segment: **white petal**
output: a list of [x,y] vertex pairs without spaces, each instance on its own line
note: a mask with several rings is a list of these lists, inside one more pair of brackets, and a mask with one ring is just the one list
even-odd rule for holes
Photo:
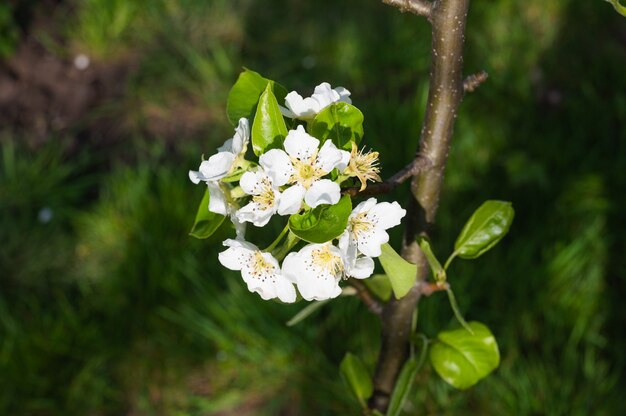
[[282,186],[286,184],[293,173],[293,166],[288,154],[284,151],[280,149],[271,149],[259,157],[259,162],[266,172],[272,179],[275,186]]
[[291,91],[285,98],[285,104],[288,109],[298,118],[303,119],[311,119],[317,114],[318,110],[316,101],[309,98],[305,99],[295,91]]
[[300,293],[305,300],[323,300],[335,298],[341,293],[341,289],[338,283],[340,279],[337,279],[333,276],[329,274],[314,274],[308,273],[302,275],[299,279],[297,286]]
[[296,114],[295,114],[290,110],[289,109],[279,105],[279,110],[284,117],[291,118],[293,119],[296,118]]
[[386,231],[379,229],[375,228],[368,232],[360,232],[357,237],[357,246],[359,251],[365,255],[371,257],[377,257],[381,255],[381,245],[389,241],[389,237]]
[[239,220],[236,215],[236,212],[231,212],[230,218],[233,225],[235,229],[236,235],[236,239],[239,240],[243,240],[245,236],[246,227],[246,223]]
[[318,104],[317,113],[329,105],[339,100],[340,96],[338,92],[332,90],[330,84],[326,82],[324,82],[315,87],[314,93],[311,98],[313,98]]
[[343,172],[347,167],[349,163],[351,154],[349,152],[342,150],[340,150],[341,154],[341,159],[339,163],[335,166],[339,171],[339,172]]
[[310,207],[314,208],[322,204],[329,204],[333,205],[337,203],[341,197],[340,192],[340,188],[338,184],[328,179],[324,179],[314,182],[312,185],[307,191],[305,195],[305,201]]
[[359,214],[364,212],[368,212],[375,206],[377,202],[376,198],[369,198],[369,199],[358,204],[352,211],[350,216],[351,218]]
[[223,245],[229,247],[228,249],[218,254],[218,259],[222,265],[231,270],[241,270],[244,265],[249,259],[257,248],[257,247],[250,243],[244,241],[228,239],[223,242]]
[[240,118],[238,126],[235,130],[235,134],[232,140],[232,152],[236,155],[238,155],[244,151],[249,141],[250,133],[249,123],[248,119],[244,118]]
[[226,152],[233,153],[233,139],[231,138],[227,140],[226,140],[222,146],[218,147],[218,152]]
[[[329,172],[336,167],[341,164],[344,157],[342,153],[334,144],[331,140],[326,140],[322,146],[318,154],[316,165],[322,168],[325,172]],[[349,159],[349,153],[348,156]]]
[[202,162],[199,169],[201,175],[203,175],[205,181],[222,179],[222,177],[226,176],[233,164],[235,157],[234,153],[226,152],[220,152],[214,155],[213,155],[207,160]]
[[306,190],[303,186],[299,185],[293,185],[285,190],[281,195],[277,211],[279,215],[291,215],[296,213],[300,211],[302,205],[302,201],[304,197]]
[[290,252],[285,258],[282,265],[281,274],[287,279],[293,283],[297,283],[298,279],[298,271],[300,267],[303,262],[303,260],[298,252]]
[[194,171],[190,170],[188,174],[189,175],[189,179],[195,184],[197,184],[201,181],[205,179],[204,178],[198,171]]
[[216,182],[208,182],[207,185],[210,194],[208,211],[223,215],[227,215],[229,208],[224,193],[220,187]]
[[311,157],[317,149],[319,145],[319,140],[307,134],[302,125],[299,125],[296,130],[290,130],[284,142],[284,147],[289,156],[298,158],[299,159],[307,159]]
[[377,228],[388,229],[400,224],[402,218],[406,215],[406,211],[395,201],[391,203],[387,202],[382,202],[377,204],[370,209],[367,217],[370,218]]
[[352,102],[350,98],[351,92],[343,87],[337,87],[333,90],[338,93],[340,98],[339,99],[340,102],[345,102],[349,104],[353,103]]
[[256,202],[250,202],[245,206],[237,211],[236,216],[239,221],[244,222],[249,222],[253,223],[256,227],[263,227],[268,223],[275,211],[276,210],[270,209],[261,210],[259,206]]
[[352,266],[347,274],[355,278],[359,279],[363,279],[371,276],[374,270],[374,262],[372,258],[368,257],[362,257],[357,259]]
[[244,173],[240,179],[239,183],[244,192],[249,195],[256,195],[259,193],[258,186],[260,179],[264,176],[259,172],[251,172],[249,171]]
[[283,276],[280,276],[276,283],[276,293],[278,298],[283,302],[287,303],[291,303],[295,302],[296,298],[296,291],[293,284]]

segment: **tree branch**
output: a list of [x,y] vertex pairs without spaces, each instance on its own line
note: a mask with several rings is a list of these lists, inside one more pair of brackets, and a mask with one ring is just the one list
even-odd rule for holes
[[431,11],[433,6],[431,2],[427,0],[381,0],[386,4],[396,7],[402,12],[409,12],[421,16],[430,17]]
[[371,312],[379,316],[382,314],[383,306],[371,293],[364,284],[360,281],[353,278],[348,283],[356,290],[356,294]]
[[410,163],[387,180],[383,182],[368,185],[363,191],[360,191],[360,187],[353,187],[342,190],[343,195],[350,195],[351,197],[362,196],[368,196],[388,193],[393,191],[398,185],[413,177],[416,174],[432,166],[430,160],[424,157],[418,156]]
[[385,306],[382,316],[382,332],[381,347],[374,380],[374,393],[370,401],[370,406],[384,413],[387,408],[398,375],[408,356],[413,313],[423,293],[421,287],[429,274],[429,266],[416,241],[416,235],[428,235],[433,227],[438,205],[451,138],[458,108],[464,93],[462,77],[463,49],[465,27],[469,0],[437,0],[432,3],[429,17],[432,27],[432,66],[428,99],[419,148],[417,154],[428,159],[433,164],[430,168],[414,174],[411,183],[411,191],[413,198],[409,201],[402,252],[402,256],[407,260],[417,265],[417,282],[406,296],[399,300],[391,299]]

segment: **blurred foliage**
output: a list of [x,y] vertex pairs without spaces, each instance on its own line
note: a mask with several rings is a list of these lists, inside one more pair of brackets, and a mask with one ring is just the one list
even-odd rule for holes
[[[265,302],[247,291],[237,275],[218,266],[219,242],[199,242],[187,236],[203,191],[187,181],[186,170],[197,167],[200,153],[210,154],[232,132],[224,111],[226,95],[243,64],[304,94],[322,80],[349,88],[365,117],[365,141],[380,150],[385,177],[404,165],[417,144],[427,92],[430,42],[428,22],[373,1],[219,0],[90,0],[60,3],[47,30],[60,37],[52,53],[86,53],[98,66],[123,65],[129,68],[126,93],[101,108],[121,107],[119,124],[128,126],[120,144],[98,147],[82,135],[78,146],[65,146],[64,137],[54,137],[35,151],[22,144],[22,137],[0,138],[0,414],[37,415],[355,414],[359,408],[340,381],[338,365],[347,350],[359,354],[372,372],[378,346],[379,324],[356,299],[344,298],[328,304],[292,329],[284,323],[304,306]],[[433,244],[436,252],[449,252],[464,221],[486,199],[512,200],[517,220],[503,242],[476,262],[456,261],[447,274],[466,317],[487,323],[500,343],[502,362],[494,374],[465,393],[452,390],[427,366],[421,370],[405,414],[622,414],[626,408],[623,403],[626,311],[621,307],[625,293],[625,241],[626,137],[626,27],[622,18],[603,2],[493,0],[471,4],[466,49],[466,73],[486,69],[490,80],[465,99],[458,121]],[[420,303],[419,328],[430,337],[454,321],[444,296],[436,294]],[[8,57],[24,37],[11,5],[0,5],[0,54]],[[405,188],[396,199],[407,198]]]

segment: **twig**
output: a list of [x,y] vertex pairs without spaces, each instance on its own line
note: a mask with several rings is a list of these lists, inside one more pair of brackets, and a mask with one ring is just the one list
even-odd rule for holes
[[446,282],[440,283],[426,282],[422,282],[420,286],[420,290],[423,295],[428,296],[429,296],[436,292],[443,291],[447,291],[450,287],[448,283]]
[[432,8],[432,2],[425,0],[381,0],[386,4],[396,7],[402,12],[409,12],[421,16],[430,17],[431,12]]
[[484,70],[477,73],[467,76],[463,82],[463,86],[464,92],[473,92],[477,88],[484,82],[488,79],[488,73]]
[[342,190],[343,194],[353,197],[357,196],[367,196],[383,194],[392,192],[396,187],[419,173],[433,165],[427,157],[417,156],[413,161],[384,182],[372,184],[368,185],[363,191],[360,191],[360,187],[353,187]]
[[364,284],[358,280],[354,279],[350,279],[349,284],[356,289],[356,294],[371,312],[379,316],[382,314],[383,306],[370,292]]

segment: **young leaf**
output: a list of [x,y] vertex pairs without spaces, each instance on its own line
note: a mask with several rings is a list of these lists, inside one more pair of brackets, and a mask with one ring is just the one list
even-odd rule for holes
[[472,215],[465,225],[455,243],[455,250],[453,255],[457,255],[462,258],[469,259],[475,259],[490,249],[500,241],[508,231],[515,215],[511,202],[497,201],[490,200],[483,203]]
[[194,223],[190,232],[190,235],[199,239],[205,239],[211,236],[221,225],[226,220],[224,216],[208,211],[210,196],[209,189],[206,189],[202,200],[199,206]]
[[271,84],[273,92],[278,102],[284,102],[287,91],[283,86],[275,82],[265,78],[256,72],[244,68],[244,70],[239,76],[229,93],[227,101],[227,115],[232,125],[237,125],[240,118],[244,117],[251,120],[255,113],[255,109],[261,95],[265,90],[268,84]]
[[343,359],[340,365],[340,371],[343,378],[363,408],[367,408],[366,401],[373,394],[373,384],[370,375],[361,360],[356,356],[348,352]]
[[330,205],[324,204],[302,214],[295,214],[290,216],[289,221],[289,227],[292,232],[301,239],[311,243],[323,243],[331,240],[341,235],[346,228],[348,219],[352,210],[352,206],[350,197],[346,195],[335,205]]
[[428,238],[420,235],[417,239],[418,244],[420,248],[426,257],[434,277],[437,282],[445,282],[446,278],[446,273],[444,269],[434,254]]
[[392,290],[390,280],[387,275],[383,274],[374,274],[370,278],[362,280],[366,287],[379,299],[385,302],[389,300],[391,296]]
[[271,83],[268,83],[264,91],[261,95],[259,99],[253,124],[251,132],[251,140],[254,153],[259,155],[270,149],[281,147],[282,144],[287,134],[287,130],[284,119],[279,109],[278,104],[271,87]]
[[419,360],[412,358],[405,363],[397,379],[390,401],[386,416],[399,416],[401,412],[415,380],[415,377],[419,368]]
[[440,332],[437,337],[437,341],[430,348],[430,360],[435,370],[446,382],[459,389],[466,389],[474,385],[498,367],[500,360],[500,356],[498,346],[494,336],[484,324],[477,322],[470,322],[468,326],[472,327],[473,334],[462,328]]
[[379,260],[386,274],[389,278],[395,297],[399,299],[406,295],[415,283],[417,275],[417,266],[404,260],[388,243],[382,245],[382,253]]
[[309,131],[311,135],[317,138],[322,142],[330,138],[337,147],[349,150],[351,149],[351,142],[354,141],[358,146],[363,136],[363,123],[364,117],[360,110],[350,104],[343,102],[338,102],[330,105],[317,114],[310,125]]

